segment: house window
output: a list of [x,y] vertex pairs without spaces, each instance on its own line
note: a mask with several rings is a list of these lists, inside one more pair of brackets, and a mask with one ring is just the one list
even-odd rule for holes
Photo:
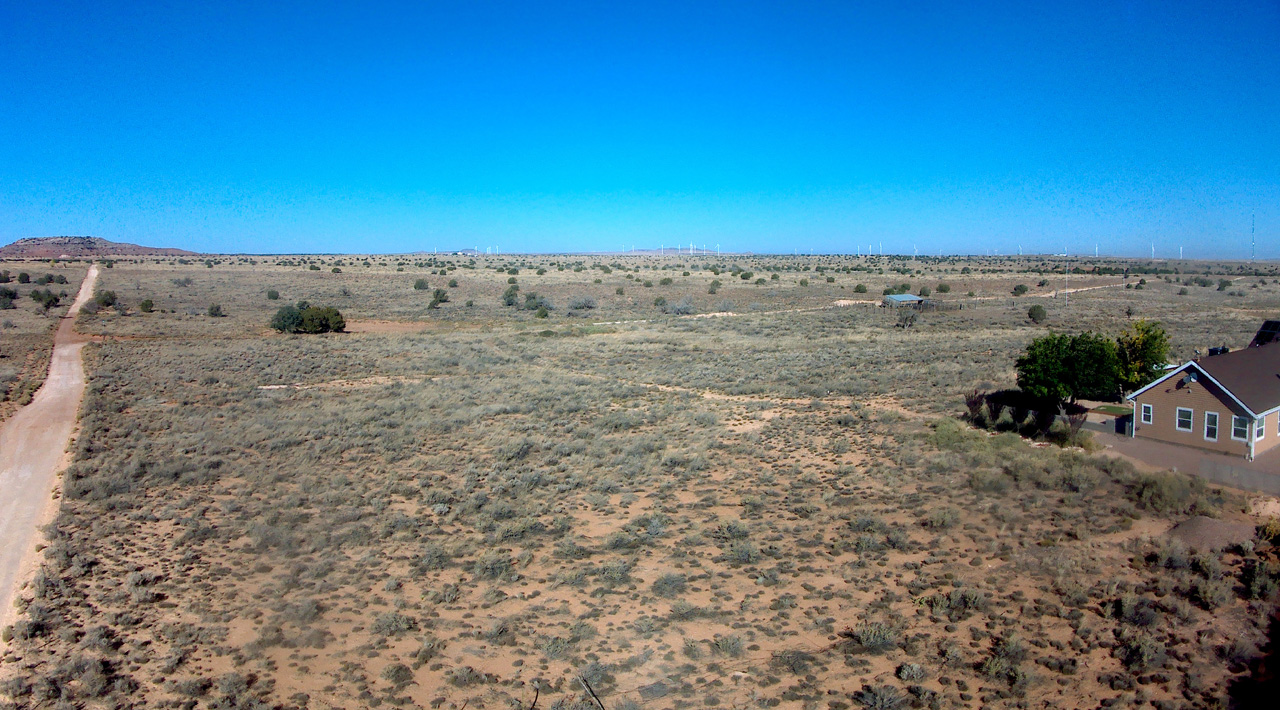
[[1193,427],[1193,410],[1179,407],[1176,411],[1176,428],[1180,431],[1191,431]]
[[1219,414],[1216,412],[1205,412],[1204,436],[1205,440],[1212,441],[1218,441]]
[[1153,405],[1149,404],[1141,404],[1141,422],[1144,424],[1153,424]]
[[1246,417],[1233,416],[1232,421],[1232,439],[1243,441],[1248,441],[1248,435],[1249,421]]
[[1264,438],[1265,432],[1265,416],[1256,420],[1255,435],[1256,440],[1260,440]]

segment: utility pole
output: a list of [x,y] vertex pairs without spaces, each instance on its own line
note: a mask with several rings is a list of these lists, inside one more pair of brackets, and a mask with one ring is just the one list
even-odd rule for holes
[[1251,214],[1251,253],[1250,260],[1252,261],[1256,259],[1256,214]]

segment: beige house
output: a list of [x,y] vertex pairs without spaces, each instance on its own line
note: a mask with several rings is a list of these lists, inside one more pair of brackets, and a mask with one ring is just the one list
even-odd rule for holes
[[1132,436],[1146,438],[1241,456],[1251,460],[1280,444],[1280,341],[1193,360],[1169,371],[1166,375],[1128,396],[1134,407]]

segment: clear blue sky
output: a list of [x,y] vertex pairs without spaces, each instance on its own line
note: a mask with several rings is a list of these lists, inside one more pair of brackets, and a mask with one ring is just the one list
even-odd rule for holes
[[497,245],[504,251],[605,250],[696,242],[729,250],[850,252],[883,242],[885,252],[1069,251],[1145,255],[1153,241],[1159,255],[1247,257],[1250,214],[1256,212],[1259,256],[1280,259],[1280,6],[1275,2],[1112,2],[1044,3],[640,3],[9,2],[0,7],[0,240],[67,233],[210,251],[393,251]]

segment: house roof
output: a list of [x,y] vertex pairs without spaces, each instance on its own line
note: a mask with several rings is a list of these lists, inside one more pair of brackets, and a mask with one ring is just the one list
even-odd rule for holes
[[1255,413],[1261,413],[1280,407],[1280,346],[1269,344],[1263,346],[1247,348],[1199,360],[1200,368],[1208,374]]
[[1255,417],[1280,407],[1280,344],[1269,344],[1190,361],[1128,396],[1130,400],[1192,367],[1205,375]]
[[923,300],[920,296],[909,294],[893,294],[885,297],[888,300],[900,302],[914,302]]

